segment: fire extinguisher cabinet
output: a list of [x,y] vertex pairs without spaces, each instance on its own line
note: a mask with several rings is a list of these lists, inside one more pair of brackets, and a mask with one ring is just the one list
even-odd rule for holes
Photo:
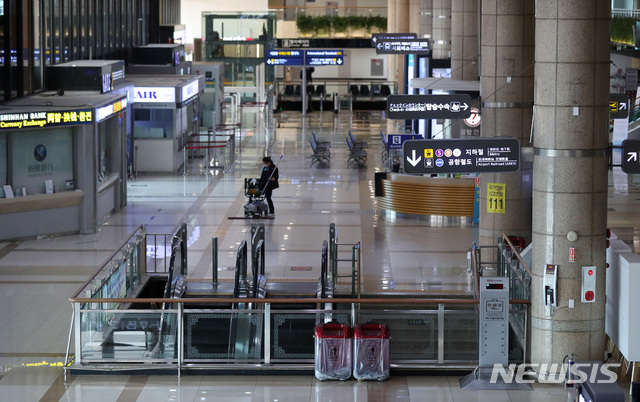
[[390,331],[388,326],[383,324],[365,324],[354,327],[354,360],[353,375],[356,380],[377,380],[382,381],[388,379],[390,374],[389,353]]
[[315,326],[315,375],[318,380],[346,380],[351,377],[352,365],[352,338],[351,329],[348,325],[335,323],[326,323]]

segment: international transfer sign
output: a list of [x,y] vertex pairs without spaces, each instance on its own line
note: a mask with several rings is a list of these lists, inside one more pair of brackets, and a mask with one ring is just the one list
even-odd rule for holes
[[501,137],[499,138],[464,139],[432,140],[408,140],[403,143],[403,163],[405,173],[417,174],[466,173],[514,172],[520,169],[520,141],[515,138]]
[[464,119],[471,116],[471,96],[464,94],[456,95],[389,95],[387,98],[387,117],[390,119]]

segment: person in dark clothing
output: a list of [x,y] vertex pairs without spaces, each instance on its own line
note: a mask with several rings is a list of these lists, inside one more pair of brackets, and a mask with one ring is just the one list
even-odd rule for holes
[[265,157],[261,160],[263,161],[263,168],[262,173],[260,179],[260,184],[264,191],[265,197],[267,201],[269,210],[268,213],[272,217],[275,213],[274,205],[272,199],[272,194],[273,190],[279,188],[278,178],[279,178],[278,168],[270,157]]

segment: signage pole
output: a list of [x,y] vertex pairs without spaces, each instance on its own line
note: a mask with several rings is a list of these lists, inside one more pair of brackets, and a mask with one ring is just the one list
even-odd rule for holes
[[307,74],[307,68],[305,64],[302,69],[302,81],[301,90],[302,112],[302,116],[306,116],[307,110],[306,104],[307,100],[307,82],[306,78]]

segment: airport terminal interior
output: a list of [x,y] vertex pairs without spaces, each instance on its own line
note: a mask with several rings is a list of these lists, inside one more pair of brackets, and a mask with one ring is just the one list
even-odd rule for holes
[[640,315],[634,313],[640,282],[640,62],[640,4],[634,0],[337,0],[250,0],[233,3],[216,0],[12,0],[1,2],[0,205],[0,401],[261,401],[444,401],[581,401],[597,402],[640,401]]

